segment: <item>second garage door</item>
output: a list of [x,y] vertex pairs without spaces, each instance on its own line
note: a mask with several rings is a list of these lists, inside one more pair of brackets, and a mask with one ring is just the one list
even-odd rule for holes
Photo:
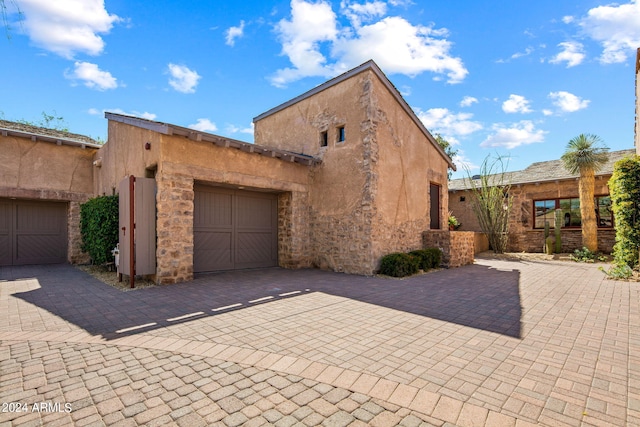
[[0,265],[15,265],[65,263],[67,258],[67,204],[58,202],[21,201],[10,199],[0,199]]
[[239,269],[277,266],[277,195],[273,194],[204,186],[197,186],[195,190],[194,203],[194,272],[204,272]]

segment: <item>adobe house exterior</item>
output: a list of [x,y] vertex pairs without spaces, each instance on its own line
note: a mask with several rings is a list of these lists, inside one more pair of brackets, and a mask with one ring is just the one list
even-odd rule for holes
[[422,232],[446,228],[446,208],[448,204],[447,170],[455,166],[376,64],[370,61],[255,118],[255,145],[164,123],[107,113],[109,141],[94,155],[93,194],[112,194],[122,179],[129,175],[154,178],[157,186],[156,203],[157,213],[156,226],[156,280],[161,283],[174,283],[189,280],[199,272],[279,265],[286,268],[317,267],[348,273],[370,275],[377,269],[380,258],[387,253],[422,248]]
[[57,263],[64,262],[79,263],[88,261],[88,256],[81,251],[80,225],[80,205],[94,195],[92,165],[93,157],[100,146],[90,138],[80,135],[0,120],[0,266],[24,264]]
[[[561,230],[562,252],[571,252],[582,247],[580,221],[578,185],[578,175],[572,175],[564,169],[561,159],[534,163],[522,171],[507,172],[504,177],[505,184],[510,184],[509,196],[512,200],[512,209],[509,221],[509,236],[508,251],[542,252],[544,247],[544,222],[548,221],[553,235],[555,209],[562,209],[564,223]],[[607,253],[611,253],[615,240],[615,225],[609,197],[608,181],[612,174],[614,163],[622,158],[635,154],[635,149],[611,152],[609,160],[600,172],[596,173],[595,188],[597,215],[599,219],[598,238],[598,250]],[[449,181],[449,209],[461,224],[460,231],[481,231],[476,217],[473,212],[471,186],[468,178]]]

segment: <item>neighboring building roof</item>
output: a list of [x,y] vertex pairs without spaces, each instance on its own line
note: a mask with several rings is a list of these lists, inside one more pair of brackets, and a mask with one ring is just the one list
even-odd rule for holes
[[130,125],[149,130],[166,135],[175,135],[182,136],[195,141],[201,141],[210,142],[218,146],[237,149],[244,152],[253,153],[286,161],[300,163],[306,165],[310,165],[322,162],[311,156],[268,147],[232,139],[192,129],[136,117],[106,112],[104,117],[109,120]]
[[[524,170],[505,173],[503,183],[513,185],[571,179],[576,179],[579,175],[570,173],[564,168],[562,160],[557,160],[539,162],[533,163]],[[607,175],[611,175],[613,171],[613,167],[615,163],[625,157],[636,154],[634,149],[625,150],[610,152],[608,161],[599,172],[595,176]],[[471,188],[468,177],[449,181],[449,191],[464,190]]]
[[400,105],[410,117],[427,138],[443,156],[449,165],[451,169],[456,170],[455,165],[449,157],[444,151],[404,99],[400,93],[373,60],[369,60],[361,65],[334,78],[288,101],[261,114],[253,119],[254,123],[284,109],[355,76],[365,71],[370,70],[374,72]]
[[68,145],[81,147],[100,148],[101,146],[97,141],[87,136],[54,129],[45,128],[22,123],[0,120],[0,134],[3,136],[16,136],[31,139],[34,141],[42,141],[55,143],[59,145]]

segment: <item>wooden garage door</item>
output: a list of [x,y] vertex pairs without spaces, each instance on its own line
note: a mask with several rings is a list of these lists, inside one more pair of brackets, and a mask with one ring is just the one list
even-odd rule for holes
[[197,186],[195,190],[194,203],[194,272],[203,272],[277,266],[277,198],[276,194],[226,189],[213,187]]
[[63,263],[67,261],[67,204],[60,202],[43,202],[0,199],[0,265],[17,265]]

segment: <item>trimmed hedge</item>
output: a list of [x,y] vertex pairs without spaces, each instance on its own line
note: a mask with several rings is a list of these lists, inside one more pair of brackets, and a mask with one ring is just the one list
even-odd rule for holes
[[426,271],[434,268],[438,268],[441,264],[443,255],[441,250],[437,248],[428,248],[426,249],[412,251],[408,254],[417,257],[420,261],[420,269]]
[[415,274],[420,270],[420,260],[416,257],[406,253],[393,253],[383,257],[381,261],[380,273],[388,276],[397,277],[403,277]]
[[619,267],[626,265],[631,268],[638,266],[638,249],[640,242],[640,156],[634,156],[625,158],[615,163],[613,173],[609,183],[613,213],[615,218],[616,240],[613,250],[614,264]]
[[116,246],[118,242],[119,212],[119,199],[117,194],[113,196],[100,196],[89,200],[85,203],[81,205],[80,215],[81,217],[80,224],[82,240],[82,250],[89,254],[93,264],[98,265],[104,264],[108,262],[112,262],[114,258],[111,252]]

